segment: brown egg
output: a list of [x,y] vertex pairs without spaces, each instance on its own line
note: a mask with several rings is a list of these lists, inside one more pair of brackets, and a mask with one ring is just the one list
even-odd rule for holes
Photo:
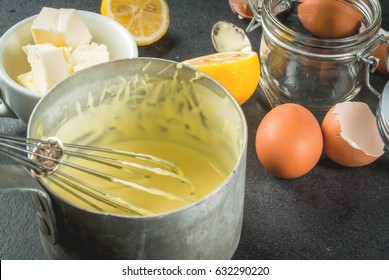
[[271,110],[263,119],[258,127],[256,137],[256,150],[258,158],[262,165],[266,169],[273,175],[282,178],[294,178],[302,176],[311,170],[319,160],[322,153],[323,144],[322,135],[319,123],[311,112],[303,106],[295,104],[283,104]]
[[324,141],[324,150],[327,156],[335,162],[341,165],[351,167],[356,167],[368,165],[380,157],[384,152],[384,144],[377,129],[376,119],[367,104],[360,102],[343,102],[333,106],[326,115],[322,123],[322,130]]
[[336,0],[300,0],[298,7],[298,16],[301,22],[306,29],[315,36],[326,39],[335,39],[348,37],[358,33],[363,18],[361,13],[351,6],[343,2]]

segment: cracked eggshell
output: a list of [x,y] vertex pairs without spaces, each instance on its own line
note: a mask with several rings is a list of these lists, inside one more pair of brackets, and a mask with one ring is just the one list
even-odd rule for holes
[[384,152],[384,144],[380,136],[377,126],[375,117],[368,105],[362,102],[343,102],[333,106],[326,115],[322,123],[322,130],[324,142],[324,151],[329,158],[340,165],[351,167],[358,167],[367,165],[373,162],[381,156]]
[[382,28],[379,29],[379,34],[384,34],[385,36],[389,36],[389,32],[385,30]]
[[[229,3],[231,8],[234,13],[238,14],[240,18],[250,19],[253,18],[254,15],[247,1],[248,0],[229,0]],[[258,8],[260,9],[262,6],[262,0],[258,1]]]

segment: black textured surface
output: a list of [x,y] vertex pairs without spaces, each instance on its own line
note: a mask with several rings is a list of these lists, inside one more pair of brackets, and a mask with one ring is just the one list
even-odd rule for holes
[[[388,152],[373,164],[362,168],[344,168],[333,163],[324,156],[313,170],[305,176],[294,180],[281,180],[273,177],[266,172],[257,160],[254,143],[257,126],[269,108],[259,88],[257,92],[243,107],[247,119],[249,130],[246,195],[245,199],[244,220],[241,241],[233,259],[389,259],[389,157]],[[211,28],[217,20],[227,20],[245,28],[249,22],[238,19],[231,11],[227,0],[168,0],[171,11],[171,24],[167,35],[153,45],[139,48],[139,56],[161,57],[178,61],[214,52],[210,36]],[[17,192],[0,193],[0,259],[43,259],[47,258],[41,246],[31,201],[28,194]],[[64,1],[57,0],[49,1],[30,0],[20,1],[3,0],[0,12],[0,35],[19,20],[39,12],[42,6],[67,7],[99,12],[100,1],[92,0]],[[18,120],[0,118],[0,133],[24,135],[27,127]],[[378,100],[364,89],[357,98],[366,102],[375,110]],[[385,0],[381,0],[383,13],[383,27],[389,31],[389,3]],[[389,77],[374,73],[373,83],[378,90],[382,90]],[[254,50],[259,50],[260,29],[249,34]],[[10,163],[4,157],[0,156],[0,164]]]

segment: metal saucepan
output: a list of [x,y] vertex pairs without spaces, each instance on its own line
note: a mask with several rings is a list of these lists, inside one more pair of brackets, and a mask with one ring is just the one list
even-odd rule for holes
[[[28,137],[54,136],[66,120],[88,109],[88,101],[100,99],[102,89],[107,83],[120,77],[128,78],[137,75],[152,78],[157,77],[167,82],[178,81],[177,86],[182,82],[194,84],[194,94],[206,101],[203,105],[204,116],[213,126],[208,128],[209,133],[220,136],[223,141],[196,142],[198,137],[191,137],[190,145],[203,153],[215,149],[224,149],[233,159],[233,168],[224,182],[213,191],[199,200],[185,207],[166,213],[140,217],[125,216],[92,211],[81,208],[58,196],[41,180],[34,180],[25,168],[17,166],[0,166],[0,189],[17,190],[28,190],[32,192],[43,246],[49,257],[55,259],[228,259],[232,257],[237,247],[240,237],[242,223],[245,181],[247,138],[247,127],[244,115],[240,107],[231,95],[218,83],[194,69],[172,61],[150,58],[136,58],[114,61],[89,68],[74,75],[60,83],[41,99],[31,116],[28,127]],[[64,142],[75,141],[75,135],[71,133],[62,136]],[[128,110],[128,117],[135,112],[133,107]],[[95,126],[93,120],[89,120],[91,127]],[[154,110],[158,111],[158,106],[152,105]],[[206,89],[195,93],[197,88]],[[107,115],[116,113],[107,111]]]

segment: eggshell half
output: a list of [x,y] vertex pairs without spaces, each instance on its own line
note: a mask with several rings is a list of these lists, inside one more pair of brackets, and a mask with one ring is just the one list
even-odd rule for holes
[[[241,17],[246,19],[250,19],[254,16],[252,11],[248,3],[247,4],[247,0],[230,0],[229,3],[231,8],[233,12],[238,14]],[[262,1],[258,1],[258,7],[260,8],[262,5]],[[254,4],[254,1],[251,2]]]
[[380,136],[377,126],[375,117],[368,105],[362,102],[343,102],[333,106],[326,115],[322,123],[322,130],[324,142],[324,151],[329,158],[340,165],[351,167],[358,167],[367,165],[378,159],[384,152],[384,144]]

